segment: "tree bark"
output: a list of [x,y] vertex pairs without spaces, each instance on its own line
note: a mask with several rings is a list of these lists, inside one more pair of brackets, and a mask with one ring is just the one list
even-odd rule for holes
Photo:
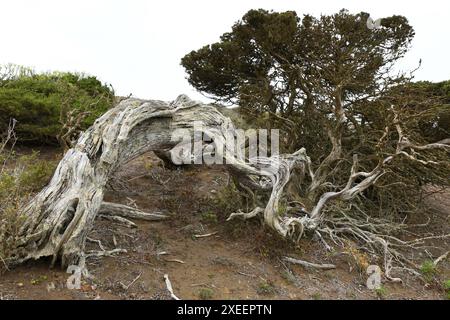
[[[93,125],[80,136],[76,145],[67,151],[58,166],[49,184],[28,204],[23,213],[25,220],[20,230],[20,242],[13,260],[18,262],[52,256],[52,266],[60,259],[63,266],[76,263],[83,252],[87,236],[98,213],[118,208],[103,202],[104,189],[109,177],[121,166],[136,157],[148,151],[172,149],[179,141],[172,141],[172,133],[177,129],[186,129],[193,133],[194,122],[200,122],[206,133],[215,143],[226,147],[226,137],[236,133],[230,118],[225,117],[212,106],[193,101],[183,95],[171,103],[160,101],[129,99],[124,100],[95,121]],[[307,158],[303,149],[292,155],[258,158],[255,163],[249,163],[239,158],[223,154],[236,175],[244,177],[252,188],[273,189],[269,202],[264,211],[265,222],[284,236],[292,232],[291,226],[298,224],[297,218],[281,218],[278,213],[278,202],[291,171],[294,167],[303,165]],[[138,213],[129,209],[119,211],[131,218]]]

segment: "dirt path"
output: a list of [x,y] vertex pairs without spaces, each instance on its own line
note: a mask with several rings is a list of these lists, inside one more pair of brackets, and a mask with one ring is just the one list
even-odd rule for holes
[[[169,274],[176,295],[183,299],[425,299],[442,299],[445,295],[438,285],[409,279],[406,284],[383,283],[383,289],[376,292],[366,288],[366,277],[348,250],[338,250],[331,254],[326,252],[320,242],[304,239],[298,248],[294,248],[263,227],[258,220],[248,221],[224,222],[226,214],[218,210],[216,200],[228,178],[222,167],[208,168],[192,167],[172,171],[161,168],[154,156],[148,154],[134,161],[119,173],[119,180],[112,186],[117,191],[108,191],[106,200],[137,206],[148,211],[159,211],[173,215],[173,219],[158,223],[138,222],[138,229],[126,228],[107,221],[97,221],[89,238],[100,241],[106,249],[122,248],[128,251],[114,257],[92,258],[88,260],[88,267],[95,280],[83,282],[80,290],[70,290],[65,286],[69,274],[59,269],[49,270],[47,261],[30,262],[0,276],[0,299],[170,299],[162,275]],[[312,262],[335,263],[338,269],[326,271],[307,270],[299,266],[287,265],[280,260],[284,255],[295,256]],[[450,277],[447,261],[441,267],[442,277]],[[445,213],[443,219],[448,219],[448,206],[440,206],[436,211]],[[99,250],[98,243],[89,242],[88,250]],[[202,239],[194,236],[215,233]]]

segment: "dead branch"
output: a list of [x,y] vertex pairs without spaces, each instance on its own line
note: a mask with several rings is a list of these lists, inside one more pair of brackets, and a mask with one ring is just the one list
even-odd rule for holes
[[328,270],[337,268],[336,267],[336,266],[332,264],[318,264],[309,262],[302,260],[296,259],[289,257],[284,257],[283,260],[290,263],[302,265],[303,267],[310,268]]
[[172,285],[169,279],[168,274],[164,274],[164,277],[167,289],[169,292],[172,298],[172,299],[177,300],[181,300],[174,294],[173,290]]
[[433,261],[434,266],[436,266],[442,261],[446,259],[447,259],[448,255],[450,252],[450,251],[447,251],[447,252],[443,254],[437,258]]
[[106,216],[119,216],[124,218],[128,218],[149,221],[159,221],[164,220],[170,217],[161,213],[162,212],[152,213],[144,212],[138,209],[125,205],[107,202],[103,202],[99,210],[99,214]]
[[131,228],[137,228],[137,225],[133,222],[125,218],[119,216],[107,215],[100,214],[96,217],[106,220],[111,221],[120,225]]
[[194,235],[195,238],[202,238],[212,236],[218,233],[219,232],[211,232],[213,233],[204,234]]

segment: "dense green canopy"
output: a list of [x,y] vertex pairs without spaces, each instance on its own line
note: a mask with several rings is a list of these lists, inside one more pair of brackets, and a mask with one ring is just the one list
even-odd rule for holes
[[420,207],[420,198],[425,184],[448,185],[450,170],[447,151],[441,150],[429,150],[409,156],[404,152],[399,152],[400,130],[412,143],[423,144],[449,138],[449,83],[412,83],[413,73],[399,73],[395,64],[408,50],[414,35],[414,30],[405,17],[396,15],[382,19],[380,28],[370,28],[366,25],[370,14],[364,12],[353,14],[343,10],[335,14],[316,17],[305,15],[301,17],[295,12],[270,12],[262,9],[248,11],[242,19],[233,25],[231,31],[223,34],[219,41],[191,52],[182,58],[181,63],[186,70],[188,82],[201,92],[223,103],[238,104],[242,113],[253,125],[281,129],[281,143],[284,150],[290,152],[305,147],[312,160],[313,183],[307,179],[297,183],[300,200],[311,207],[324,192],[338,190],[347,184],[354,154],[359,157],[359,170],[370,172],[392,154],[396,158],[385,165],[385,174],[362,194],[363,200],[359,207],[387,215],[391,212],[406,212]]

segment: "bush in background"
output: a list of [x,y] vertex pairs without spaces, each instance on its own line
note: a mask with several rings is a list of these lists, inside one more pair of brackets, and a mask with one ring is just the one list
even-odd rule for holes
[[19,229],[22,224],[23,218],[19,213],[23,207],[35,193],[39,191],[48,183],[57,163],[56,161],[37,161],[39,153],[34,151],[32,154],[17,156],[13,150],[16,141],[15,130],[16,121],[11,121],[8,128],[0,139],[0,272],[8,268],[8,260],[15,251],[19,237]]
[[104,84],[95,77],[86,75],[66,72],[36,73],[31,69],[14,65],[2,65],[0,69],[0,131],[5,132],[10,119],[17,119],[16,131],[19,142],[26,142],[52,144],[58,142],[64,147],[68,147],[80,131],[90,126],[93,122],[97,118],[112,106],[114,101],[114,92],[111,86]]

